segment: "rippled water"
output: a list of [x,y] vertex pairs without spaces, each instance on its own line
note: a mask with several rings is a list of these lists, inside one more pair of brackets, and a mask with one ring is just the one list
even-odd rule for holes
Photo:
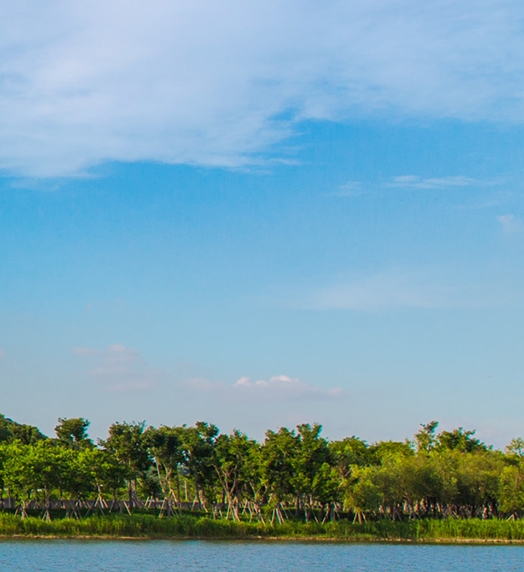
[[266,542],[184,541],[134,541],[8,540],[0,542],[0,572],[18,571],[125,572],[153,572],[176,571],[192,572],[212,570],[218,572],[314,572],[318,571],[341,572],[410,572],[467,572],[524,571],[524,546],[488,546],[361,544]]

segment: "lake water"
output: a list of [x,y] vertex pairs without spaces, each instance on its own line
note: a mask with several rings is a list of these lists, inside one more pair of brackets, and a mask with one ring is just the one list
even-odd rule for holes
[[218,572],[370,572],[374,571],[387,572],[507,572],[524,570],[524,546],[486,546],[370,544],[264,542],[190,541],[142,541],[0,540],[0,571],[91,572],[159,572],[170,571],[199,572],[210,570]]

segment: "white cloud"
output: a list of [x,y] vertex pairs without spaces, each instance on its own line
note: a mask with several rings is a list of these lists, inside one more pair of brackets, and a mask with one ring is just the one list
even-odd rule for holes
[[372,276],[352,282],[339,284],[319,289],[314,295],[312,303],[313,306],[322,309],[380,310],[386,308],[399,308],[403,307],[428,308],[448,306],[454,297],[452,289],[448,288],[437,287],[424,277],[415,273],[399,271],[387,271]]
[[[434,189],[439,190],[456,189],[468,187],[491,187],[501,183],[503,179],[491,179],[481,180],[462,175],[423,178],[417,175],[404,175],[394,177],[388,182],[385,183],[385,187],[391,188],[414,189]],[[362,195],[364,191],[363,183],[359,181],[350,181],[343,185],[339,186],[338,190],[327,194],[330,196],[343,197],[352,197]],[[370,186],[365,190],[376,190],[377,184]]]
[[338,190],[327,194],[330,196],[341,197],[354,197],[359,196],[363,193],[362,184],[360,181],[351,181],[339,186]]
[[481,181],[465,176],[449,176],[437,178],[423,178],[413,175],[406,175],[402,176],[394,177],[392,182],[390,182],[387,186],[407,188],[428,189],[444,189],[468,187],[474,185],[486,185],[486,181]]
[[77,347],[73,349],[73,353],[81,358],[90,360],[90,367],[86,372],[89,377],[101,383],[108,389],[116,391],[141,390],[148,390],[155,387],[160,374],[157,370],[150,368],[138,351],[117,342],[103,349],[84,347]]
[[253,381],[248,377],[242,377],[233,384],[227,384],[220,382],[213,382],[203,379],[193,379],[186,382],[187,387],[206,393],[212,393],[227,400],[242,400],[290,402],[305,401],[323,399],[338,399],[345,396],[340,388],[323,389],[309,384],[297,378],[293,378],[283,375],[272,377],[268,380],[261,380]]
[[505,235],[513,235],[522,233],[524,230],[524,226],[523,221],[517,218],[511,214],[506,215],[502,215],[497,217],[497,221],[501,224],[502,230]]
[[418,309],[480,308],[522,303],[522,297],[510,280],[506,281],[499,276],[492,276],[493,269],[489,270],[489,275],[477,272],[470,272],[467,268],[435,267],[413,269],[389,268],[371,275],[345,280],[334,280],[331,285],[321,286],[309,292],[295,294],[287,306],[321,310],[340,310],[376,311],[411,308]]
[[350,117],[379,116],[497,120],[521,123],[524,118],[524,36],[520,30],[524,7],[518,0],[439,0],[423,3],[416,0],[368,0],[364,2],[296,0],[176,0],[93,0],[88,3],[63,0],[7,2],[0,1],[0,169],[28,177],[78,175],[105,161],[153,161],[207,165],[238,166],[255,161],[293,131],[297,122],[309,119],[343,120]]

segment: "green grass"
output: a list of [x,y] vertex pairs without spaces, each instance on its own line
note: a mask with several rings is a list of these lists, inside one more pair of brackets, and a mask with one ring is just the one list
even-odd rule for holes
[[0,536],[108,537],[155,538],[228,538],[234,539],[263,538],[302,539],[308,538],[371,541],[458,541],[462,540],[495,541],[524,541],[524,521],[487,520],[469,519],[419,520],[396,522],[382,520],[359,524],[344,520],[324,524],[287,521],[280,525],[229,521],[224,519],[214,520],[209,517],[184,514],[176,517],[162,518],[147,514],[92,516],[79,520],[68,518],[57,518],[48,522],[37,516],[30,516],[24,519],[9,513],[0,513]]

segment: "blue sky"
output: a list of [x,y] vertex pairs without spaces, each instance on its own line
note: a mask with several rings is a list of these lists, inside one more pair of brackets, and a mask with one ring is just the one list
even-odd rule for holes
[[524,206],[522,177],[524,126],[524,9],[515,1],[436,1],[424,7],[414,0],[326,1],[206,1],[94,2],[84,6],[67,0],[39,2],[0,3],[0,171],[0,377],[3,414],[51,432],[58,417],[84,416],[91,420],[93,436],[104,437],[107,426],[117,419],[171,425],[207,420],[228,431],[236,427],[260,439],[265,429],[319,421],[331,439],[356,434],[371,441],[411,436],[421,424],[437,418],[443,427],[476,428],[480,437],[502,448],[512,437],[524,435],[522,370]]

